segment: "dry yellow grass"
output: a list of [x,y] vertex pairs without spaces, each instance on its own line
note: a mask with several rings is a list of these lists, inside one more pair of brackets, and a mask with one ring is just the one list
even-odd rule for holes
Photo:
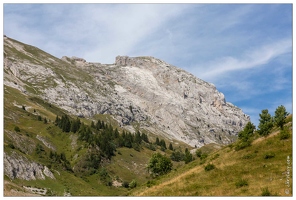
[[[279,131],[277,130],[267,137],[255,140],[251,146],[239,151],[236,151],[229,147],[223,148],[211,154],[207,159],[206,163],[200,165],[198,160],[193,161],[194,167],[183,173],[172,172],[171,179],[169,175],[159,180],[159,184],[149,188],[144,186],[140,189],[132,193],[133,196],[261,196],[264,188],[268,189],[272,196],[292,196],[292,184],[288,187],[285,182],[288,180],[292,182],[292,175],[286,177],[288,164],[287,157],[292,155],[292,137],[286,140],[280,140],[278,135]],[[204,166],[209,163],[215,164],[216,169],[209,171],[205,171]],[[237,182],[242,179],[247,180],[247,185],[243,186],[236,186]],[[269,152],[273,152],[275,157],[268,159],[264,158]],[[211,160],[217,153],[219,156]]]

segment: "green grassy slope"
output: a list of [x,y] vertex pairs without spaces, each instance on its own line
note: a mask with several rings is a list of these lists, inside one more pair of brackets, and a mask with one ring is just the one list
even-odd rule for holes
[[[176,171],[173,171],[165,176],[155,181],[152,187],[143,186],[132,191],[129,195],[136,196],[260,196],[268,194],[272,196],[292,196],[292,173],[291,169],[292,157],[292,138],[281,140],[279,136],[279,130],[274,129],[272,133],[267,137],[258,138],[253,142],[251,146],[235,152],[233,145],[230,145],[214,152],[209,155],[204,163],[197,159],[189,164],[182,167]],[[212,170],[206,171],[205,168],[208,164],[212,164],[216,167]],[[290,119],[288,125],[291,134],[292,123]]]
[[[69,193],[73,196],[119,196],[127,195],[130,189],[125,187],[107,186],[100,178],[99,170],[94,174],[80,177],[71,172],[65,170],[61,167],[53,164],[48,161],[49,152],[52,150],[45,146],[41,141],[36,138],[38,135],[42,137],[55,148],[55,152],[59,154],[64,153],[72,168],[75,167],[79,160],[86,156],[88,147],[85,142],[78,140],[77,133],[63,133],[54,123],[57,114],[60,116],[67,112],[36,97],[29,96],[11,87],[4,86],[4,150],[8,155],[13,151],[27,158],[32,161],[48,166],[56,178],[56,181],[49,178],[45,180],[28,181],[17,179],[11,180],[5,175],[4,195],[9,195],[10,190],[19,191],[18,195],[24,195],[25,190],[22,186],[41,188],[48,188],[48,195],[63,196],[65,192]],[[155,152],[142,145],[140,152],[130,148],[118,148],[111,160],[105,160],[101,162],[100,168],[105,168],[113,181],[130,183],[131,181],[136,180],[137,184],[141,185],[151,179],[146,169],[146,165],[151,155]],[[112,125],[122,131],[110,115],[98,115],[94,117]],[[36,154],[36,145],[41,145],[44,149],[44,153]],[[83,118],[83,122],[90,125],[91,119]],[[16,131],[14,127],[19,127],[20,131]],[[38,121],[38,116],[41,116],[42,120]],[[44,118],[49,122],[44,124]],[[172,152],[166,150],[167,155]],[[159,148],[155,151],[160,151]]]

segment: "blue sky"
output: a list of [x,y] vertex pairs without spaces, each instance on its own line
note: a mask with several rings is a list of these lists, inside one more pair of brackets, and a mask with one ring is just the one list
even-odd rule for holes
[[258,126],[259,113],[264,109],[268,109],[273,116],[277,106],[284,105],[289,113],[292,113],[292,4],[3,4],[3,31],[7,36],[28,44],[33,45],[59,58],[65,55],[81,57],[90,62],[114,63],[116,55],[141,56],[153,56],[173,65],[184,69],[197,77],[214,84],[220,92],[224,93],[226,100],[241,108],[244,112],[250,116],[253,123]]

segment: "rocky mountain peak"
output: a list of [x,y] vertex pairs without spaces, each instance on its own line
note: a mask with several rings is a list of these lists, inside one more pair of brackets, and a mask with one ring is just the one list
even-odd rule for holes
[[[213,84],[206,82],[183,70],[158,59],[147,56],[138,57],[116,56],[114,64],[88,63],[85,59],[74,57],[70,58],[65,56],[60,60],[43,52],[38,52],[38,56],[28,52],[25,44],[11,45],[14,41],[6,37],[4,47],[6,56],[4,65],[5,69],[4,84],[23,90],[28,88],[41,98],[66,110],[73,115],[92,118],[96,114],[110,114],[123,127],[131,131],[135,131],[135,124],[139,128],[171,140],[178,140],[197,147],[210,143],[228,144],[236,139],[238,133],[250,119],[237,107],[230,103],[226,102],[224,94],[218,91]],[[24,61],[23,56],[17,57],[15,53],[19,49],[20,53],[32,56]],[[23,46],[15,50],[15,46]]]

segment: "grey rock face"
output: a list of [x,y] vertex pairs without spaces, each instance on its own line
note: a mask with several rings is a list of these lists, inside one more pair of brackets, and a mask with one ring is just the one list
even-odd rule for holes
[[214,85],[206,82],[185,71],[153,57],[139,57],[117,56],[114,64],[90,63],[81,58],[71,57],[64,57],[60,59],[52,57],[44,52],[37,56],[29,55],[39,62],[31,62],[9,57],[9,48],[13,47],[26,54],[22,45],[13,43],[10,39],[6,38],[4,48],[6,55],[4,62],[5,73],[4,78],[4,84],[24,91],[28,82],[32,85],[37,95],[77,116],[91,117],[96,114],[110,114],[117,120],[119,124],[130,131],[134,131],[133,124],[137,124],[141,129],[145,129],[155,134],[171,139],[182,141],[192,146],[200,147],[208,143],[228,144],[236,139],[238,133],[250,119],[237,107],[230,103],[226,102],[224,95],[216,89]]
[[40,179],[44,180],[45,176],[51,178],[51,179],[55,179],[54,175],[52,173],[47,167],[37,163],[29,161],[26,157],[20,155],[13,151],[11,155],[7,155],[4,151],[4,172],[6,175],[12,179],[17,179],[15,178],[26,180],[33,180]]

